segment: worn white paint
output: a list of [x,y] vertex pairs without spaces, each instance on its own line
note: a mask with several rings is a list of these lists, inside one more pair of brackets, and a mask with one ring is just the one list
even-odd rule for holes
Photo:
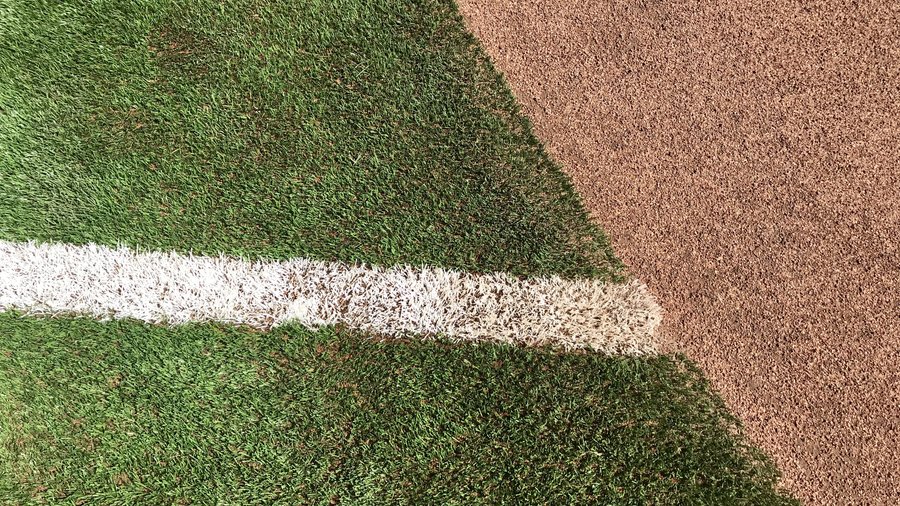
[[643,355],[657,353],[656,332],[662,311],[639,281],[615,284],[592,280],[566,280],[559,278],[520,279],[504,274],[476,275],[436,268],[390,267],[367,267],[302,259],[283,261],[249,261],[225,256],[207,257],[165,252],[136,252],[124,247],[112,248],[95,245],[40,244],[0,241],[0,310],[14,309],[35,315],[80,314],[103,318],[129,318],[151,323],[175,325],[190,322],[216,321],[266,329],[291,321],[310,327],[338,324],[387,336],[444,336],[455,340],[500,342],[533,346],[548,345],[566,350],[587,349],[610,354]]

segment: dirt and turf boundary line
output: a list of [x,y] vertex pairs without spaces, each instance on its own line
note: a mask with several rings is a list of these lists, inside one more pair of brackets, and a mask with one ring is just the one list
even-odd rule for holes
[[772,456],[784,475],[784,485],[809,504],[900,504],[900,371],[897,367],[900,345],[900,111],[897,88],[900,77],[900,11],[886,3],[646,2],[593,2],[461,0],[460,9],[506,78],[548,150],[570,175],[595,219],[610,235],[614,248],[634,275],[646,281],[666,310],[663,334],[700,365],[755,441]]
[[644,355],[657,353],[657,331],[662,311],[640,282],[610,283],[590,279],[566,280],[558,277],[521,279],[504,274],[475,275],[437,268],[404,266],[385,268],[301,259],[282,261],[250,261],[225,256],[211,257],[154,252],[136,252],[124,247],[0,241],[0,310],[13,309],[37,315],[80,314],[103,318],[129,318],[160,325],[210,321],[243,325],[265,330],[290,321],[314,328],[329,325],[341,325],[386,336],[440,336],[459,341],[498,342],[573,350],[583,349],[618,355]]

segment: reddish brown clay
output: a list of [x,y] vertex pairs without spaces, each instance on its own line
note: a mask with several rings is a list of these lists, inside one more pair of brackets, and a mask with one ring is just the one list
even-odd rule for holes
[[617,251],[635,275],[648,282],[667,310],[665,331],[672,344],[696,360],[744,423],[752,439],[772,455],[784,474],[784,485],[809,504],[900,504],[900,205],[900,4],[891,1],[829,2],[743,0],[731,2],[560,0],[461,0],[461,11],[511,85],[542,140],[572,178],[595,218],[609,231]]

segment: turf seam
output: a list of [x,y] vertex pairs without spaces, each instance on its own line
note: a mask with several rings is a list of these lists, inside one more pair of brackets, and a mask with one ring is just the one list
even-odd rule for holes
[[589,279],[570,280],[557,277],[522,279],[501,273],[479,275],[432,267],[374,267],[299,258],[288,260],[246,260],[222,255],[214,257],[166,252],[140,252],[124,247],[0,241],[0,310],[17,310],[36,315],[86,315],[103,319],[134,319],[148,323],[175,325],[193,322],[222,322],[266,330],[291,321],[313,328],[341,325],[386,336],[438,336],[460,341],[500,342],[528,346],[549,346],[565,350],[588,350],[617,355],[646,355],[658,353],[657,333],[662,311],[644,285],[635,279],[621,284]]

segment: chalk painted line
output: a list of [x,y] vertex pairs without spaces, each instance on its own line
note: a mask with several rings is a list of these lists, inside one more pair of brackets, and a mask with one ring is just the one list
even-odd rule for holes
[[442,336],[452,340],[498,342],[531,346],[549,346],[565,350],[591,350],[607,354],[642,355],[658,353],[657,332],[662,312],[644,285],[635,280],[619,284],[590,280],[567,280],[556,277],[521,279],[504,274],[478,275],[431,267],[369,267],[304,259],[250,261],[221,255],[215,257],[165,252],[138,252],[125,247],[0,241],[0,311],[14,309],[33,315],[79,314],[104,319],[133,319],[148,323],[175,325],[191,322],[223,322],[265,330],[290,321],[314,328],[337,324],[390,337]]

